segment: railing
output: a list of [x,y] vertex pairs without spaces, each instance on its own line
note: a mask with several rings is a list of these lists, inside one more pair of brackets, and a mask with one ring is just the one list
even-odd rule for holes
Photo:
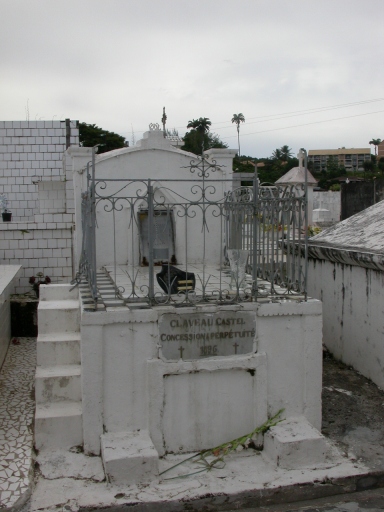
[[202,303],[238,303],[255,300],[280,298],[306,300],[307,247],[306,186],[260,186],[256,175],[252,178],[253,186],[232,189],[233,181],[212,179],[219,166],[203,158],[190,163],[191,179],[169,180],[95,178],[95,162],[87,172],[87,190],[82,196],[82,217],[83,242],[79,272],[89,283],[93,299],[97,301],[98,294],[96,274],[98,268],[103,267],[107,269],[115,285],[116,295],[128,304],[143,303],[151,306],[169,304],[181,306]]

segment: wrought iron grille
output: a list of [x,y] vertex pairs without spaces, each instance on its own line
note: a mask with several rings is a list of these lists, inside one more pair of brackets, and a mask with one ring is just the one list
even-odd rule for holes
[[190,163],[191,178],[178,180],[124,179],[96,178],[94,160],[87,172],[87,190],[82,196],[82,219],[83,241],[78,279],[84,276],[89,283],[93,299],[97,301],[97,268],[104,267],[114,282],[116,296],[124,300],[127,305],[144,304],[151,306],[169,304],[180,306],[202,303],[240,303],[246,301],[292,299],[306,300],[307,248],[307,185],[275,186],[260,186],[256,175],[252,177],[253,185],[232,189],[233,181],[213,179],[218,164],[201,157]]

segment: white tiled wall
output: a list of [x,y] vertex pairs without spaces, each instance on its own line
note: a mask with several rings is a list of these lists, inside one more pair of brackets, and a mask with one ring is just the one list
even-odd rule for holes
[[62,181],[43,181],[38,184],[39,212],[40,214],[49,213],[65,213],[66,209],[66,183]]
[[[20,221],[33,220],[33,216],[38,210],[38,192],[37,185],[38,181],[65,181],[66,177],[63,167],[63,153],[66,148],[66,121],[0,121],[0,193],[5,193],[9,201],[9,207],[13,215],[13,220]],[[76,121],[70,121],[70,145],[78,145],[79,139],[79,134]]]
[[[24,293],[30,290],[29,278],[39,272],[49,276],[53,282],[69,282],[73,276],[72,261],[72,243],[74,204],[73,182],[69,163],[65,162],[64,153],[66,146],[66,121],[0,121],[0,194],[5,193],[9,202],[8,208],[12,213],[12,221],[5,223],[0,220],[0,264],[19,264],[23,266],[22,274],[16,285],[15,293]],[[76,121],[70,121],[70,145],[79,145],[79,133]]]
[[24,293],[32,289],[29,283],[29,278],[41,271],[45,276],[49,276],[54,283],[69,282],[72,278],[72,222],[66,222],[73,217],[69,214],[45,214],[37,216],[38,223],[0,223],[0,263],[7,265],[23,265],[21,276],[16,286],[15,293]]

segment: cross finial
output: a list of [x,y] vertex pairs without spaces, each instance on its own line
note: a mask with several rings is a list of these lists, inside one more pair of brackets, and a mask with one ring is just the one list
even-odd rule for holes
[[300,149],[298,154],[297,155],[299,162],[299,167],[304,167],[304,153],[302,149]]
[[163,115],[161,120],[163,125],[163,129],[164,137],[166,136],[166,131],[165,126],[167,118],[167,116],[165,112],[165,107],[163,107]]

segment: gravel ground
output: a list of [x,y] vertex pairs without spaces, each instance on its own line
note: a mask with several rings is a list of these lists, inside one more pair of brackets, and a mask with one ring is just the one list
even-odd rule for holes
[[349,455],[354,454],[357,459],[361,459],[371,468],[377,470],[384,470],[384,391],[351,368],[335,360],[328,351],[324,351],[323,368],[323,394],[322,398],[323,412],[322,432],[337,444],[340,450]]

